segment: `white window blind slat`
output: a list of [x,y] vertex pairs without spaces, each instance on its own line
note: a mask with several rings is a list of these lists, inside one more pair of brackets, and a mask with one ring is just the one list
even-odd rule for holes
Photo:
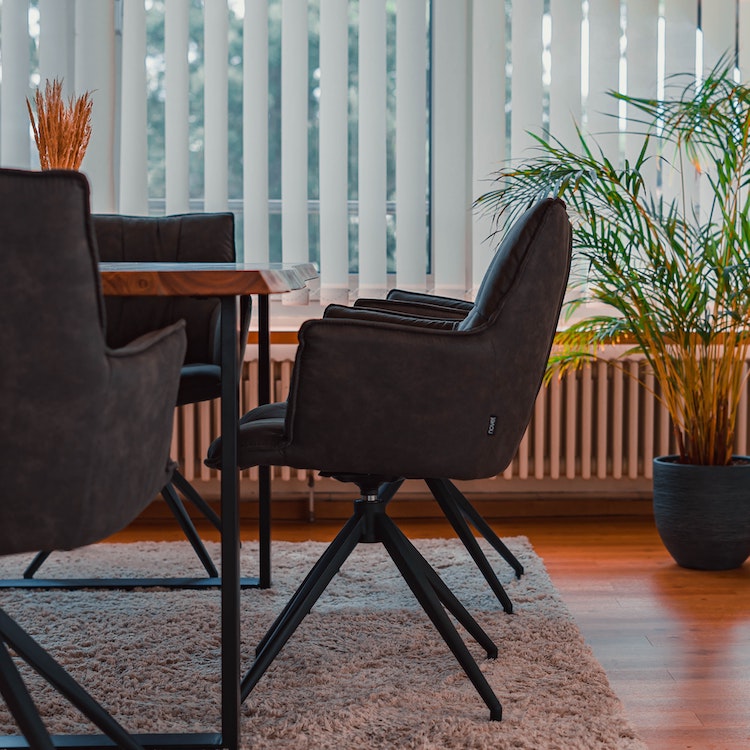
[[347,176],[348,74],[348,29],[347,0],[321,0],[320,13],[320,140],[319,148],[320,200],[320,255],[321,303],[348,303],[349,280]]
[[148,215],[148,204],[146,72],[145,66],[146,52],[146,16],[144,3],[139,0],[127,0],[123,3],[121,80],[122,90],[120,103],[119,210],[122,214],[137,215]]
[[427,132],[426,93],[426,7],[423,0],[411,0],[397,5],[396,56],[396,276],[398,286],[419,290],[426,289],[426,190],[427,186],[425,145]]
[[665,73],[666,85],[670,85],[668,79],[672,76],[695,71],[696,34],[698,17],[698,0],[664,0],[665,46]]
[[627,0],[627,89],[629,94],[642,97],[655,97],[657,93],[657,52],[659,0]]
[[[659,4],[658,0],[628,0],[627,9],[627,45],[626,49],[627,71],[627,92],[638,97],[657,97],[658,55],[658,16]],[[643,142],[642,136],[625,135],[625,156],[632,163],[637,157]],[[657,177],[657,161],[651,158],[644,166],[642,172],[649,184],[655,184]],[[652,141],[650,150],[652,157],[656,155],[657,148],[656,143]],[[627,111],[627,115],[638,117],[638,112]]]
[[165,176],[166,214],[186,213],[189,209],[189,72],[187,54],[189,35],[189,0],[165,0],[164,34],[165,42]]
[[750,0],[739,0],[739,63],[741,74],[741,80],[746,83],[750,81]]
[[582,118],[581,83],[581,39],[582,7],[581,0],[551,0],[550,5],[551,24],[549,110],[549,127],[551,135],[570,147],[577,142],[576,124],[580,125]]
[[471,211],[471,183],[469,143],[469,117],[470,90],[465,84],[468,73],[467,53],[469,49],[469,18],[466,3],[435,3],[433,33],[434,55],[433,106],[434,118],[433,137],[432,230],[434,287],[436,294],[463,298],[467,290],[467,268]]
[[266,0],[246,0],[243,27],[243,160],[244,259],[248,261],[266,262],[269,257],[269,239],[268,182],[269,178],[268,157],[268,117],[257,116],[257,112],[266,113],[268,109],[268,5]]
[[387,285],[386,211],[387,187],[386,116],[386,11],[385,0],[360,0],[359,47],[358,187],[359,207],[359,296],[381,297],[384,293]]
[[618,106],[614,99],[606,94],[610,90],[619,90],[620,42],[620,0],[597,0],[589,4],[589,34],[588,95],[586,108],[587,118],[587,130],[595,135],[605,154],[617,164],[619,160],[619,147],[616,116],[618,111]]
[[74,22],[75,18],[76,0],[39,0],[40,33],[39,38],[39,70],[40,84],[43,88],[46,79],[52,80],[58,78],[63,80],[63,93],[66,98],[72,93],[75,79],[75,49],[73,41],[75,30]]
[[[581,0],[550,0],[549,83],[549,131],[551,139],[557,139],[567,147],[574,151],[580,151],[576,127],[582,125],[583,106],[582,99],[582,32],[583,10]],[[573,273],[580,273],[579,263],[574,263]]]
[[204,79],[207,83],[204,88],[204,151],[205,207],[206,211],[223,211],[227,209],[228,193],[228,11],[226,4],[221,2],[206,2],[204,6],[205,21],[204,26],[204,44],[205,48]]
[[[686,84],[685,74],[696,74],[696,35],[698,19],[698,7],[697,0],[665,0],[664,8],[665,40],[665,94],[669,95],[671,86]],[[695,176],[687,173],[682,178],[679,171],[662,162],[662,189],[665,200],[669,201],[684,195],[689,205],[697,202],[698,186]],[[675,158],[674,149],[670,148],[664,154],[668,162],[673,162]]]
[[[494,0],[474,0],[472,20],[472,60],[471,64],[472,112],[473,199],[490,189],[490,180],[493,172],[499,169],[505,157],[506,141],[506,126],[505,103],[506,96],[505,55],[506,24],[504,6]],[[476,213],[473,224],[471,265],[472,269],[472,290],[477,290],[491,258],[495,243],[489,239],[492,229],[491,218]]]
[[521,157],[526,149],[533,146],[533,141],[528,131],[539,133],[542,126],[543,104],[542,59],[542,30],[543,0],[527,0],[522,3],[514,2],[512,13],[511,62],[512,66],[511,103],[511,153],[513,157]]
[[115,43],[114,0],[77,0],[75,10],[75,69],[74,92],[77,96],[89,90],[93,103],[91,121],[91,138],[80,169],[86,174],[91,184],[91,209],[96,212],[111,212],[115,210],[115,137],[114,121],[116,80],[115,71]]
[[736,0],[710,0],[710,4],[704,0],[701,21],[703,36],[703,70],[709,70],[723,57],[730,56],[730,61],[734,60],[735,46],[735,36]]
[[29,46],[28,0],[4,0],[0,9],[2,29],[0,40],[2,47],[2,60],[6,62],[12,60],[13,64],[4,64],[2,70],[2,84],[0,88],[0,159],[3,166],[17,168],[29,168],[31,151],[29,132],[29,124],[26,107],[26,97],[32,98],[29,88],[30,63]]
[[308,29],[306,0],[282,0],[281,103],[282,120],[281,129],[282,258],[288,262],[308,260],[308,148],[307,144],[308,96]]
[[[711,0],[710,9],[704,1],[701,17],[701,26],[703,41],[703,51],[702,66],[704,74],[709,71],[721,60],[730,64],[734,61],[735,45],[735,30],[734,23],[736,11],[736,5],[735,0]],[[709,175],[704,173],[699,177],[700,213],[702,219],[706,219],[713,206],[715,197],[709,181]]]

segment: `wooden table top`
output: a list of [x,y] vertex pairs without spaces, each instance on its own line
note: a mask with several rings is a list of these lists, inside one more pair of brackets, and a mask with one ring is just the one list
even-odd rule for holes
[[103,294],[114,296],[216,296],[284,293],[303,288],[307,281],[318,277],[318,271],[313,263],[206,263],[108,262],[99,264]]

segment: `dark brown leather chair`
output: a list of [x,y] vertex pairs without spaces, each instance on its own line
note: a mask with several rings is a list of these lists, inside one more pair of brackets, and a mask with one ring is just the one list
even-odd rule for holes
[[[3,312],[0,347],[5,357],[0,372],[0,452],[3,480],[0,507],[0,554],[45,550],[67,550],[93,543],[125,527],[171,478],[173,465],[169,457],[174,408],[186,343],[183,321],[178,322],[115,349],[107,346],[94,233],[89,212],[89,187],[84,175],[74,171],[32,172],[1,169],[0,174],[0,294]],[[0,691],[30,747],[43,750],[54,747],[11,656],[9,650],[28,663],[121,748],[141,747],[5,612],[0,609]]]
[[[571,254],[571,228],[563,202],[549,198],[532,207],[513,225],[496,252],[470,311],[459,319],[444,320],[339,307],[329,307],[324,318],[303,323],[287,402],[255,408],[240,419],[239,466],[276,465],[318,470],[325,475],[356,484],[361,492],[351,518],[321,557],[257,647],[255,660],[242,682],[242,697],[246,697],[358,543],[381,542],[489,708],[491,719],[501,719],[501,706],[446,612],[446,608],[493,657],[498,649],[386,513],[387,502],[378,494],[384,484],[406,478],[425,479],[436,477],[468,480],[496,475],[510,463],[530,419],[552,345],[568,277]],[[213,442],[205,463],[221,469],[221,441]]]

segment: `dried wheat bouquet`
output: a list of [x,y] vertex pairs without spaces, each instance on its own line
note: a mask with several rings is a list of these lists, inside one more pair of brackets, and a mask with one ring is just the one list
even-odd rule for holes
[[92,101],[89,91],[76,98],[71,96],[66,104],[62,96],[62,81],[56,78],[51,82],[47,79],[43,95],[38,88],[35,95],[37,115],[36,121],[30,101],[26,100],[35,140],[39,153],[41,169],[79,169],[91,136],[91,123]]

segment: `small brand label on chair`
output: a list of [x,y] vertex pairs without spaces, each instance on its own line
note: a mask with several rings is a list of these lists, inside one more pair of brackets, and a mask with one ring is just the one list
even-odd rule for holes
[[495,433],[497,418],[496,416],[490,416],[488,425],[487,434],[492,437]]

